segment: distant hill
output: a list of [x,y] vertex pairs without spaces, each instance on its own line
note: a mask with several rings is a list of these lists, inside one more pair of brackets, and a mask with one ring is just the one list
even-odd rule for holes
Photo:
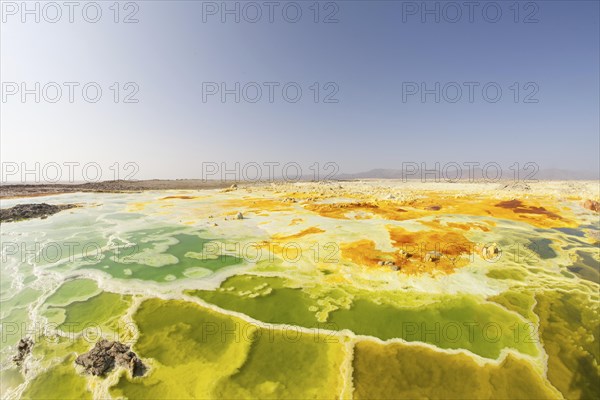
[[[520,170],[520,180],[532,179],[545,180],[600,180],[600,172],[584,171],[574,171],[558,169],[547,169],[541,170],[532,175],[532,170],[526,171]],[[398,179],[421,180],[421,171],[417,170],[415,173],[404,172],[399,169],[371,169],[373,170],[356,173],[341,173],[335,177],[342,180],[361,179]],[[440,176],[440,181],[449,180],[455,180],[457,174],[455,169],[448,169],[447,176]],[[502,170],[502,179],[511,180],[514,178],[514,171],[510,170]],[[475,181],[483,179],[483,174],[481,168],[476,168],[472,170]],[[461,180],[469,180],[469,170],[464,168],[461,172]],[[493,180],[496,174],[495,170],[489,169],[489,179]],[[429,181],[435,181],[434,173],[424,176]]]

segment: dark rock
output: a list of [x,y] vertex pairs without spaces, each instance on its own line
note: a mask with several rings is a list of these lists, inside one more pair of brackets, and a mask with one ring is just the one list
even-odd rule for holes
[[509,183],[500,185],[499,189],[509,191],[527,192],[531,190],[531,186],[524,182],[513,182]]
[[51,215],[52,215],[66,209],[77,207],[75,204],[53,205],[45,203],[41,203],[37,204],[21,204],[10,208],[0,209],[0,222],[9,222],[29,219],[36,218],[40,218],[44,219]]
[[28,337],[21,338],[17,346],[17,354],[12,358],[13,362],[19,366],[21,366],[24,360],[31,352],[34,343],[32,339]]
[[589,210],[600,212],[600,203],[597,201],[589,200],[589,199],[584,202],[583,207]]
[[75,363],[84,367],[86,372],[96,376],[101,376],[117,367],[123,367],[129,370],[132,376],[143,376],[147,368],[137,356],[134,352],[130,351],[130,346],[124,344],[116,341],[110,341],[102,339],[87,353],[81,354],[76,358]]

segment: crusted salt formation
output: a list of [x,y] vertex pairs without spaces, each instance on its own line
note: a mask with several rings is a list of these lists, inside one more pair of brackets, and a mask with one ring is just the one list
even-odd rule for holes
[[146,370],[146,367],[134,352],[130,351],[130,346],[124,344],[116,341],[110,341],[102,339],[87,353],[79,355],[75,361],[75,364],[83,366],[86,372],[96,376],[101,376],[118,366],[126,368],[130,371],[132,376],[143,376]]

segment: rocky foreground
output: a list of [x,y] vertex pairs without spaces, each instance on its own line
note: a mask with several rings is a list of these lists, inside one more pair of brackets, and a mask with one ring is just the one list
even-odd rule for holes
[[146,367],[134,352],[130,351],[130,346],[124,344],[116,341],[110,341],[102,339],[88,352],[80,355],[76,358],[75,363],[83,367],[87,373],[97,376],[102,376],[116,367],[123,367],[130,370],[132,377],[143,376],[146,370]]
[[20,204],[10,208],[0,209],[0,222],[8,222],[24,220],[35,218],[40,218],[44,219],[63,210],[69,209],[77,207],[77,205],[73,204],[52,205],[45,203],[40,203],[38,204]]

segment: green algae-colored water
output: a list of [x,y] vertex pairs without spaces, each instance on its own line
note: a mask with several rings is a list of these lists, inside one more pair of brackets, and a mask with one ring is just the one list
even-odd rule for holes
[[[139,355],[154,360],[155,372],[146,379],[130,379],[124,376],[112,390],[115,395],[133,398],[204,398],[209,395],[224,398],[303,398],[337,393],[341,376],[335,373],[341,363],[343,353],[339,344],[329,344],[322,340],[316,340],[314,334],[263,329],[237,318],[220,315],[202,308],[195,304],[182,301],[147,300],[141,305],[134,319],[142,333],[135,347]],[[305,370],[309,373],[298,376],[298,370]],[[164,316],[157,322],[156,314]]]
[[[503,348],[514,348],[525,354],[535,356],[538,352],[534,341],[523,337],[531,328],[524,318],[492,303],[482,303],[469,296],[448,296],[438,297],[432,305],[413,307],[401,307],[372,300],[368,291],[353,295],[349,307],[341,307],[331,311],[328,320],[320,323],[311,308],[317,308],[320,300],[301,289],[285,287],[283,279],[255,276],[237,276],[228,279],[218,291],[192,291],[188,293],[225,309],[241,312],[260,321],[278,324],[288,324],[314,328],[342,330],[347,329],[358,334],[372,336],[385,340],[394,338],[430,343],[442,348],[457,349],[464,348],[484,357],[497,358]],[[258,288],[267,294],[254,295],[248,292],[254,288]]]
[[[211,241],[192,234],[177,234],[172,236],[176,243],[171,245],[164,251],[157,254],[151,253],[153,246],[164,243],[164,238],[157,243],[147,242],[140,246],[124,247],[117,250],[108,250],[102,254],[102,260],[92,265],[83,265],[80,269],[93,269],[105,272],[115,278],[126,279],[136,279],[160,282],[184,278],[186,277],[186,272],[196,268],[206,270],[210,273],[229,266],[240,264],[240,258],[228,255],[220,255],[214,258],[209,258],[208,255],[203,255],[204,245]],[[135,261],[136,255],[148,251],[149,257],[160,258],[165,264],[160,266],[144,264]],[[145,237],[144,232],[138,232],[139,237]],[[201,254],[194,258],[193,254]],[[136,236],[130,239],[135,240]]]
[[598,301],[590,301],[588,296],[576,291],[554,290],[547,290],[536,294],[536,303],[535,310],[540,319],[540,338],[549,356],[548,367],[548,380],[568,398],[600,398],[600,389],[597,383],[600,372],[600,367],[597,361],[600,356],[600,348],[597,341],[600,336],[600,322]]
[[54,366],[39,374],[33,382],[28,386],[23,394],[23,399],[93,399],[92,395],[86,388],[86,378],[76,373],[72,366],[75,356],[67,356]]
[[399,344],[385,345],[365,342],[357,344],[353,360],[355,384],[354,397],[358,399],[437,398],[449,398],[456,399],[463,398],[467,392],[471,398],[528,399],[538,399],[555,398],[560,395],[540,375],[532,366],[521,360],[511,357],[506,359],[498,365],[490,364],[482,367],[463,354],[443,354],[424,348],[403,346]]
[[[599,398],[600,391],[596,382],[600,379],[598,338],[600,334],[597,247],[587,234],[598,227],[588,224],[583,228],[538,229],[521,222],[499,220],[491,231],[469,231],[464,234],[472,241],[497,242],[506,251],[501,261],[490,263],[475,255],[471,264],[447,276],[407,276],[385,269],[369,270],[337,255],[335,264],[305,256],[293,262],[276,253],[250,260],[232,250],[215,254],[214,244],[260,243],[283,231],[288,235],[314,227],[322,229],[327,244],[343,236],[346,243],[372,236],[385,241],[388,221],[346,221],[322,217],[296,207],[295,213],[271,211],[262,215],[244,211],[247,219],[233,221],[230,208],[219,212],[217,199],[241,201],[242,195],[212,192],[177,202],[177,207],[164,207],[165,192],[139,194],[82,194],[61,196],[60,201],[94,204],[42,219],[2,225],[2,240],[21,248],[3,253],[0,286],[0,320],[2,324],[0,396],[4,399],[171,398],[389,398]],[[76,357],[92,348],[100,337],[129,344],[149,369],[144,377],[134,377],[121,367],[103,377],[90,377],[73,364]],[[12,362],[19,339],[28,336],[35,341],[32,353],[21,367]],[[27,250],[37,243],[63,250],[43,256]],[[207,208],[218,217],[189,217]],[[303,249],[312,246],[300,236],[297,240]],[[529,246],[524,255],[515,243]],[[470,222],[468,215],[451,221]],[[406,221],[414,230],[420,222]]]
[[103,292],[87,300],[79,302],[74,302],[65,307],[65,320],[58,328],[73,326],[76,330],[80,330],[87,325],[94,324],[106,324],[126,311],[130,304],[129,297],[107,292]]
[[46,299],[45,304],[51,306],[64,306],[75,301],[84,301],[99,293],[100,291],[96,282],[90,279],[73,279],[64,283],[50,296]]

